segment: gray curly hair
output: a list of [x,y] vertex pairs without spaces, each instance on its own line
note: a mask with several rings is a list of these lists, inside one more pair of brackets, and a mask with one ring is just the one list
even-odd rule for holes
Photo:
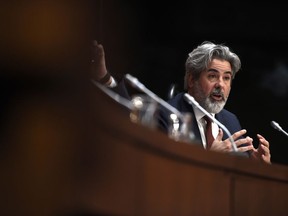
[[189,56],[188,57],[185,64],[185,68],[186,70],[184,80],[184,89],[187,89],[188,75],[191,74],[196,81],[200,76],[201,72],[208,68],[208,67],[212,60],[216,58],[216,59],[225,60],[229,62],[231,66],[232,70],[232,78],[234,79],[236,73],[240,70],[241,66],[241,62],[238,56],[234,53],[226,46],[222,44],[215,44],[209,41],[204,41],[204,42],[187,55]]

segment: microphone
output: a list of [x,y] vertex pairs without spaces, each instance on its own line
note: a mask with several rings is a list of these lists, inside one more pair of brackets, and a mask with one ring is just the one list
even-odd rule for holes
[[114,100],[120,104],[124,106],[130,110],[132,110],[133,107],[131,101],[121,96],[113,91],[107,87],[99,83],[92,79],[91,78],[91,82],[106,94],[112,98]]
[[137,88],[145,93],[160,104],[171,112],[177,115],[182,121],[184,118],[183,114],[174,107],[159,97],[151,91],[144,86],[138,79],[129,74],[125,74],[125,79],[129,81],[129,82],[133,87]]
[[176,90],[176,85],[175,84],[171,84],[168,94],[168,99],[172,99],[174,96],[176,92],[175,88]]
[[283,133],[287,136],[288,136],[288,133],[284,130],[282,128],[277,122],[273,121],[271,121],[271,126],[275,129]]
[[199,109],[213,121],[221,128],[223,129],[223,130],[228,136],[232,145],[234,152],[237,152],[238,150],[238,149],[232,136],[228,129],[221,123],[208,112],[201,106],[199,104],[192,96],[185,92],[184,97],[188,103],[193,104]]

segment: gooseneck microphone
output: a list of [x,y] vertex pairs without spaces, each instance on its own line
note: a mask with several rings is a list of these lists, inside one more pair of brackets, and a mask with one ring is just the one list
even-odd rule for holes
[[123,106],[124,106],[130,110],[134,109],[133,108],[131,101],[121,96],[110,89],[102,84],[101,84],[98,82],[92,79],[91,82],[106,94],[112,98],[114,100]]
[[128,80],[131,85],[136,88],[145,93],[160,104],[171,112],[175,114],[182,120],[184,118],[182,113],[174,107],[159,97],[147,88],[136,78],[129,74],[125,74],[125,79]]
[[233,151],[236,152],[238,151],[238,149],[232,136],[228,129],[221,123],[208,112],[201,106],[199,104],[192,96],[187,93],[185,93],[184,96],[185,100],[192,105],[193,104],[206,115],[220,127],[228,136],[232,145]]
[[288,136],[288,133],[284,130],[282,128],[277,122],[273,121],[271,121],[271,126],[275,129],[283,133],[287,136]]

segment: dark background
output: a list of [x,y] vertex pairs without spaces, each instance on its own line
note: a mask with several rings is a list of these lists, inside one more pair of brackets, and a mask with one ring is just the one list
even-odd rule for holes
[[[191,1],[138,1],[126,0],[122,1],[112,0],[78,1],[41,1],[11,1],[7,3],[1,2],[1,25],[2,33],[0,42],[1,72],[2,84],[6,78],[15,84],[11,79],[15,74],[18,80],[29,77],[35,79],[51,77],[73,77],[86,74],[89,69],[89,47],[93,39],[104,45],[108,69],[116,78],[128,73],[135,76],[148,88],[162,98],[166,99],[171,84],[175,84],[182,91],[184,72],[184,66],[188,53],[205,40],[228,45],[242,59],[242,68],[236,76],[226,108],[237,115],[243,127],[253,139],[256,147],[258,142],[255,134],[259,133],[269,140],[273,163],[288,164],[288,158],[285,154],[288,150],[288,137],[269,126],[272,119],[277,122],[288,132],[287,111],[288,106],[287,101],[288,96],[287,9],[285,5],[269,1],[255,4],[231,1],[227,2]],[[9,89],[13,91],[13,85]]]

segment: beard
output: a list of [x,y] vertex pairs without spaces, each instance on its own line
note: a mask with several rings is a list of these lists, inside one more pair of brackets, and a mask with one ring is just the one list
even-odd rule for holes
[[[207,96],[206,96],[198,82],[194,82],[193,89],[192,87],[193,96],[196,100],[204,109],[210,113],[216,114],[220,112],[224,107],[228,98],[228,97],[229,96],[225,97],[220,88],[214,88],[212,92]],[[221,101],[217,101],[210,97],[213,94],[217,94],[222,96],[222,100]]]

